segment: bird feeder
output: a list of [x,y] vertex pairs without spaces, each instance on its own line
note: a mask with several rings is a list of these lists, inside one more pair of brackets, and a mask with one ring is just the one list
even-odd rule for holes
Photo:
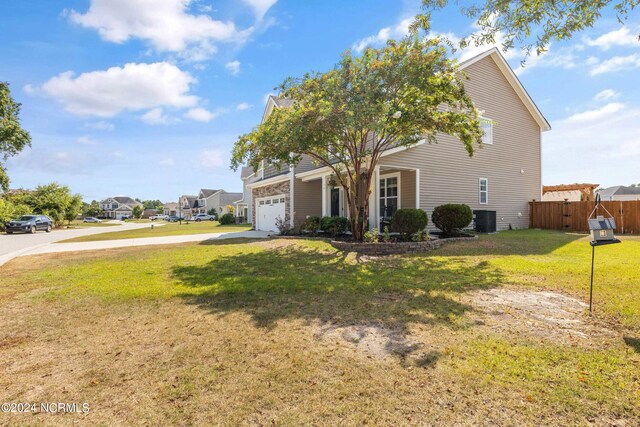
[[600,195],[597,195],[594,209],[588,219],[588,224],[591,236],[590,244],[592,248],[591,280],[590,289],[590,305],[589,303],[590,312],[592,312],[593,288],[595,253],[595,247],[599,246],[620,243],[622,242],[615,237],[614,232],[616,225],[615,220],[611,214],[602,205],[602,209],[610,216],[598,215],[601,204]]

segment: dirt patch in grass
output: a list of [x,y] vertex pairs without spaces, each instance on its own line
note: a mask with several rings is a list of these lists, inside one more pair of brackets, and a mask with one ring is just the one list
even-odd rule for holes
[[496,331],[512,334],[524,334],[560,342],[569,345],[591,345],[595,342],[609,341],[616,336],[615,332],[600,323],[589,315],[588,304],[574,298],[557,293],[548,291],[519,290],[504,288],[497,288],[473,292],[470,296],[473,305],[479,308],[479,317],[478,322]]

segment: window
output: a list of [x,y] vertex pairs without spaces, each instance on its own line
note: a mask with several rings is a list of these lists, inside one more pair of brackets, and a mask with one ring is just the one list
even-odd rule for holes
[[264,205],[265,203],[264,199],[263,201],[262,199],[260,202],[259,200],[259,205]]
[[482,143],[490,145],[493,144],[493,120],[481,117],[479,120],[481,129],[484,134],[482,138]]
[[383,218],[390,218],[399,206],[399,175],[392,175],[385,177],[381,177],[380,182],[380,213]]
[[479,181],[479,203],[482,204],[488,204],[488,179],[486,178],[480,178]]

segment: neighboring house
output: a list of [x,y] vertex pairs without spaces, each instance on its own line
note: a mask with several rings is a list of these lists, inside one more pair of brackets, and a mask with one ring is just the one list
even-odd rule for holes
[[154,209],[145,209],[142,214],[142,218],[147,219],[158,214],[158,211]]
[[600,196],[602,201],[631,201],[640,200],[640,187],[616,186],[603,189],[596,191]]
[[196,202],[194,206],[195,214],[202,213],[207,213],[210,209],[215,209],[218,215],[222,215],[229,212],[228,206],[233,206],[235,202],[236,202],[242,198],[242,193],[230,193],[223,190],[201,189],[198,195]]
[[195,214],[196,208],[195,208],[197,201],[197,196],[186,195],[182,195],[179,199],[178,206],[178,215],[185,219],[189,219]]
[[241,170],[241,179],[243,182],[243,189],[242,198],[234,203],[235,209],[235,215],[239,223],[251,223],[253,219],[253,213],[252,192],[248,185],[254,182],[258,179],[253,169],[249,166],[244,166]]
[[[469,157],[462,143],[452,136],[438,135],[438,144],[431,145],[423,141],[409,148],[397,147],[384,152],[376,169],[373,187],[370,194],[368,218],[370,227],[380,227],[381,220],[392,215],[397,208],[420,208],[426,210],[431,220],[431,213],[436,206],[448,203],[465,203],[475,210],[496,210],[497,229],[528,228],[529,201],[542,198],[541,169],[541,133],[550,129],[550,125],[530,97],[498,49],[493,48],[460,64],[460,68],[469,76],[464,85],[479,111],[483,111],[482,124],[485,130],[484,146],[476,151],[474,157]],[[245,185],[252,191],[253,221],[255,229],[274,231],[276,218],[282,217],[293,226],[299,226],[310,216],[348,216],[343,189],[335,183],[329,168],[314,164],[309,158],[304,158],[294,167],[281,167],[265,164],[255,173],[256,180]],[[263,120],[276,108],[286,107],[287,101],[272,97],[268,99]]]
[[114,197],[110,197],[100,202],[100,206],[103,211],[102,216],[107,218],[122,219],[131,216],[133,211],[133,208],[138,205],[142,205],[141,203],[127,196],[116,196]]
[[178,211],[178,203],[173,202],[163,203],[163,214],[166,215],[173,216],[177,216],[179,212]]
[[543,190],[542,201],[591,201],[595,200],[595,190],[600,184],[589,184],[583,183],[581,184],[557,185],[547,186],[543,186]]

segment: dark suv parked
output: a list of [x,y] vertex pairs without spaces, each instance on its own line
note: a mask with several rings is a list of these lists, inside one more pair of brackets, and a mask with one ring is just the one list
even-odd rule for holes
[[7,235],[15,232],[34,233],[40,230],[48,232],[51,232],[53,225],[53,221],[48,216],[42,215],[24,215],[7,223],[5,227]]

